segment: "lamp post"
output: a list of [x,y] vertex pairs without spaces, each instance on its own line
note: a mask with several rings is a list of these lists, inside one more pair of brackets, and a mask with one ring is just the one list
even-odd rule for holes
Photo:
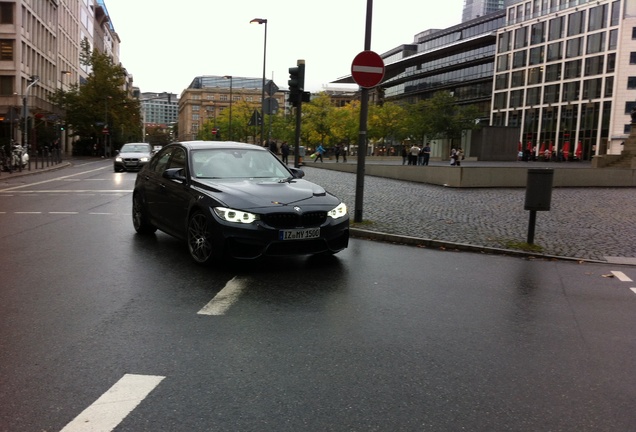
[[263,61],[262,84],[261,111],[261,141],[263,140],[264,134],[264,123],[263,119],[264,115],[265,93],[266,65],[266,57],[267,35],[267,19],[255,18],[250,21],[250,23],[265,24],[264,31],[264,38]]
[[[64,153],[66,152],[66,139],[64,139],[64,137],[60,128],[62,126],[58,125],[58,147],[56,151]],[[60,92],[63,91],[64,80],[64,76],[67,75],[71,75],[71,71],[66,70],[62,70],[61,72],[60,70]],[[59,112],[62,112],[61,108]],[[60,99],[61,97],[61,92],[60,94]]]
[[230,97],[229,108],[230,112],[229,117],[229,140],[232,141],[232,116],[233,90],[233,76],[229,75],[224,76],[224,78],[230,80]]
[[26,81],[31,83],[26,87],[25,94],[23,98],[23,110],[24,124],[22,146],[24,152],[28,152],[27,144],[28,136],[28,98],[31,87],[35,85],[40,79],[38,75],[33,75]]

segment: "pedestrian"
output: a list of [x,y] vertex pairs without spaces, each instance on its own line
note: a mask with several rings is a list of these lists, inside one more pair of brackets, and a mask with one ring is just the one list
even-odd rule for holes
[[269,148],[272,153],[277,154],[277,145],[276,141],[272,140],[270,140],[269,143]]
[[402,157],[402,165],[405,165],[407,161],[408,155],[408,151],[406,147],[406,145],[402,145],[402,149],[401,153]]
[[283,143],[281,145],[281,151],[282,159],[283,163],[288,164],[288,158],[290,150],[289,151],[289,146],[287,142],[288,141],[283,141]]
[[421,147],[417,157],[417,164],[418,166],[422,166],[423,164],[424,156],[423,151],[423,147]]
[[460,166],[461,164],[461,160],[465,159],[464,158],[464,153],[461,147],[457,149],[455,157],[456,158],[456,162],[455,164],[456,166]]
[[428,166],[429,164],[430,156],[431,152],[431,148],[429,144],[425,144],[422,151],[423,153],[423,158],[422,165]]
[[341,155],[342,146],[341,144],[337,144],[334,149],[335,159],[336,157],[336,163],[340,162],[339,161],[340,153]]
[[324,162],[323,158],[323,154],[325,151],[325,150],[322,145],[323,144],[319,144],[315,152],[316,157],[314,159],[314,163],[317,162],[317,161],[319,158],[322,164]]
[[454,148],[451,149],[450,158],[450,164],[451,166],[455,166],[457,161],[457,150]]
[[343,163],[345,163],[347,162],[347,158],[348,146],[343,146],[342,156],[343,158]]
[[413,144],[410,150],[410,154],[409,165],[417,165],[417,160],[419,155],[420,149],[416,144]]

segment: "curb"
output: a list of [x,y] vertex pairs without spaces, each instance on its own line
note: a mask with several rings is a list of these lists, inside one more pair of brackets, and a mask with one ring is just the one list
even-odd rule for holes
[[350,227],[351,237],[399,244],[427,248],[431,248],[443,250],[462,251],[477,253],[484,253],[498,255],[512,256],[529,259],[538,259],[568,261],[602,264],[610,264],[606,261],[579,258],[558,256],[545,254],[535,253],[509,249],[487,247],[461,243],[457,243],[399,235],[377,232]]
[[71,166],[71,162],[61,162],[61,163],[54,165],[49,166],[45,168],[35,169],[30,170],[28,169],[24,169],[21,171],[15,171],[12,173],[4,173],[4,172],[0,174],[0,180],[13,178],[36,174],[46,172],[53,171]]

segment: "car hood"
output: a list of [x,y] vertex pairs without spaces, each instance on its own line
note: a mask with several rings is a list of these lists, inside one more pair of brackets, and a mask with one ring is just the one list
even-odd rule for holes
[[303,204],[308,205],[337,205],[340,201],[334,196],[327,193],[325,189],[318,185],[302,179],[295,179],[280,182],[276,180],[264,179],[212,180],[200,180],[196,180],[202,189],[207,190],[215,199],[232,208],[243,209],[254,209],[279,205]]

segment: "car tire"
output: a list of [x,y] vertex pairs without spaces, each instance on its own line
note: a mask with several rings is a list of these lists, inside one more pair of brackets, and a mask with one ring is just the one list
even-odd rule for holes
[[187,239],[188,249],[193,260],[199,264],[207,264],[212,260],[214,251],[213,247],[213,243],[211,239],[210,224],[211,223],[207,215],[201,211],[195,211],[190,217],[188,221],[187,234]]
[[134,229],[140,234],[152,234],[158,229],[152,225],[149,220],[146,207],[143,198],[140,193],[135,193],[133,197],[132,216]]

